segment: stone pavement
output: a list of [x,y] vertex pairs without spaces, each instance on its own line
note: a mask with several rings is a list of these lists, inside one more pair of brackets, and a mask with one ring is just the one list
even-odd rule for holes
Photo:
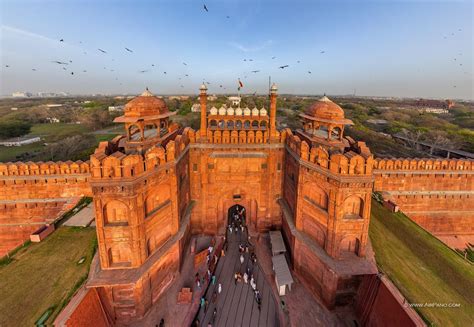
[[72,216],[65,222],[64,223],[65,226],[75,226],[86,227],[90,225],[95,219],[95,213],[93,207],[93,203],[91,203],[85,207],[81,210]]
[[[234,232],[228,236],[229,244],[224,257],[219,260],[215,273],[217,280],[215,285],[210,284],[205,296],[209,304],[206,312],[202,307],[197,316],[201,326],[207,327],[210,322],[212,326],[279,326],[276,300],[273,296],[271,287],[262,270],[258,264],[252,264],[249,259],[250,253],[244,253],[245,260],[243,264],[240,263],[240,254],[237,248],[241,242],[246,242],[247,234],[241,232],[237,234]],[[257,284],[257,288],[262,296],[262,301],[260,311],[255,299],[254,293],[249,283],[239,282],[235,283],[234,275],[238,270],[243,275],[247,267],[251,269]],[[213,294],[217,289],[220,282],[222,285],[222,292],[218,296],[215,304],[212,300]],[[215,308],[217,308],[217,315],[213,319],[213,313]]]

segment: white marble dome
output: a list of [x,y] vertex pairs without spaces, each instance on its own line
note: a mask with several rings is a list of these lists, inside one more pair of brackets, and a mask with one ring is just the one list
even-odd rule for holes
[[259,115],[259,111],[255,106],[252,110],[252,116],[258,116]]
[[220,107],[219,110],[219,115],[226,115],[226,108],[224,107]]
[[267,111],[263,106],[260,110],[260,116],[266,116],[267,115]]
[[235,109],[235,115],[241,116],[243,113],[242,109],[239,107]]
[[218,113],[218,111],[216,107],[212,107],[210,110],[210,115],[217,115]]
[[243,110],[244,116],[250,116],[251,114],[251,110],[247,107]]
[[234,109],[231,107],[227,109],[227,115],[234,115]]

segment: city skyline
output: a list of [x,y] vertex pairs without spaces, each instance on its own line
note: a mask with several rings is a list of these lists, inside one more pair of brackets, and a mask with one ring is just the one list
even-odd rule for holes
[[355,4],[345,1],[312,3],[304,1],[289,4],[277,1],[232,1],[226,2],[206,1],[207,12],[201,2],[150,2],[108,1],[98,4],[86,1],[73,1],[65,3],[28,1],[2,1],[1,50],[1,95],[17,91],[46,92],[67,92],[73,94],[135,94],[148,87],[156,94],[195,94],[202,81],[208,82],[209,93],[237,93],[238,79],[243,83],[242,93],[266,94],[269,75],[278,85],[282,94],[353,94],[365,96],[423,97],[473,99],[472,60],[472,2],[364,2]]

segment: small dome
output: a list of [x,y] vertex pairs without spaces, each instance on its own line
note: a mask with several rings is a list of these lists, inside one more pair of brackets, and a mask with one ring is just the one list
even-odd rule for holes
[[338,105],[332,101],[326,96],[324,96],[318,100],[309,107],[305,112],[306,115],[312,116],[316,118],[321,118],[331,120],[337,120],[344,119],[344,112],[342,108]]
[[170,112],[169,111],[166,104],[164,100],[153,95],[147,88],[141,95],[134,98],[126,104],[124,111],[124,115],[128,117],[134,117],[158,115]]
[[242,109],[239,107],[235,109],[235,115],[241,116],[243,113]]
[[213,107],[210,109],[210,115],[217,115],[218,113],[218,112],[217,108]]
[[234,115],[234,110],[231,106],[231,108],[228,108],[227,111],[227,115]]
[[273,83],[270,90],[272,94],[273,93],[275,93],[279,90],[278,89],[275,83]]
[[252,116],[258,116],[259,115],[259,111],[255,106],[252,110]]
[[251,114],[251,110],[247,107],[243,110],[244,116],[250,116]]
[[222,107],[220,107],[219,110],[219,115],[226,115],[226,108]]
[[207,88],[204,82],[200,87],[200,90],[203,91],[207,91]]
[[260,116],[266,116],[267,115],[267,111],[263,106],[260,110]]

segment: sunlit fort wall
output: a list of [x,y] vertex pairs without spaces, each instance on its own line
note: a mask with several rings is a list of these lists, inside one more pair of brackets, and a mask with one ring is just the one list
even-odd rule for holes
[[[290,253],[292,267],[306,287],[329,308],[351,304],[368,278],[377,273],[371,253],[368,237],[372,190],[381,191],[427,229],[438,228],[434,233],[450,233],[472,229],[472,200],[474,166],[471,161],[455,160],[402,159],[386,160],[375,159],[365,144],[343,136],[344,125],[350,124],[341,108],[325,97],[317,101],[302,114],[303,128],[295,131],[276,129],[277,88],[270,88],[270,108],[211,108],[207,110],[207,91],[204,85],[200,89],[201,115],[201,129],[182,128],[170,121],[171,115],[164,102],[147,91],[127,104],[124,115],[114,121],[124,124],[126,134],[108,142],[102,142],[88,162],[8,163],[0,165],[0,193],[3,252],[14,247],[28,236],[29,230],[17,231],[20,227],[51,222],[50,208],[72,202],[83,196],[93,196],[96,218],[98,250],[91,266],[87,287],[96,291],[109,321],[130,322],[141,318],[166,290],[180,271],[191,234],[223,234],[227,225],[228,208],[238,203],[246,208],[248,228],[253,234],[281,228]],[[449,216],[444,212],[454,207],[459,215]],[[436,193],[432,196],[418,193],[431,191]],[[424,222],[416,215],[423,211]]]

